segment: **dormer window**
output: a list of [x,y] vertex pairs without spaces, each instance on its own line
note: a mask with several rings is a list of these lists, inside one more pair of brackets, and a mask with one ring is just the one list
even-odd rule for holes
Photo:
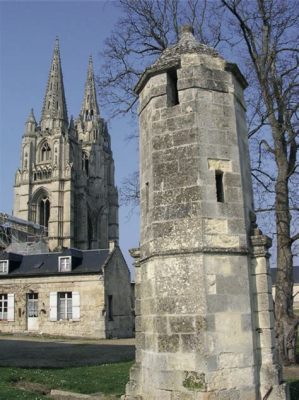
[[8,269],[9,265],[9,261],[7,260],[0,260],[0,274],[8,274],[9,268]]
[[61,256],[63,257],[59,257],[59,264],[58,266],[59,272],[68,272],[72,270],[71,260],[71,256]]

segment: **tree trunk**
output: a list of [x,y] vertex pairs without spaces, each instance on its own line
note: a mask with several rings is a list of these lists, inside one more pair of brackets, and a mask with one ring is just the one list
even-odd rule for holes
[[285,365],[296,362],[296,346],[298,319],[294,316],[293,309],[293,263],[291,247],[290,232],[291,215],[289,209],[288,171],[288,164],[286,148],[284,141],[284,135],[280,134],[278,139],[276,135],[275,148],[275,153],[278,170],[277,180],[275,189],[276,195],[275,203],[277,236],[277,270],[276,283],[275,306],[275,323],[279,356],[281,361]]

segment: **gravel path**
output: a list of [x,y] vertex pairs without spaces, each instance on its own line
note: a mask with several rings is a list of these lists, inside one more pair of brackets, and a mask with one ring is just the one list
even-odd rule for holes
[[32,367],[36,368],[43,367],[70,367],[108,363],[133,360],[135,355],[135,350],[134,339],[106,340],[93,341],[77,340],[44,339],[0,337],[0,366],[4,367]]

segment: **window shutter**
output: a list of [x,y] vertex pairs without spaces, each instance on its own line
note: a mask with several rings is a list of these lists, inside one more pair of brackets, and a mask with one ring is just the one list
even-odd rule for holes
[[80,296],[79,292],[72,292],[72,319],[75,320],[80,320]]
[[50,321],[57,321],[57,292],[50,292]]
[[7,320],[10,321],[14,321],[14,294],[8,294],[7,297],[8,303],[7,316]]

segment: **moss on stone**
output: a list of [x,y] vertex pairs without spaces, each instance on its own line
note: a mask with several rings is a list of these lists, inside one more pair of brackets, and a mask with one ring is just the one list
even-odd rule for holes
[[197,372],[193,371],[185,371],[185,378],[183,382],[183,385],[186,389],[196,391],[205,391],[206,387],[205,382],[205,375],[204,373],[198,374]]

